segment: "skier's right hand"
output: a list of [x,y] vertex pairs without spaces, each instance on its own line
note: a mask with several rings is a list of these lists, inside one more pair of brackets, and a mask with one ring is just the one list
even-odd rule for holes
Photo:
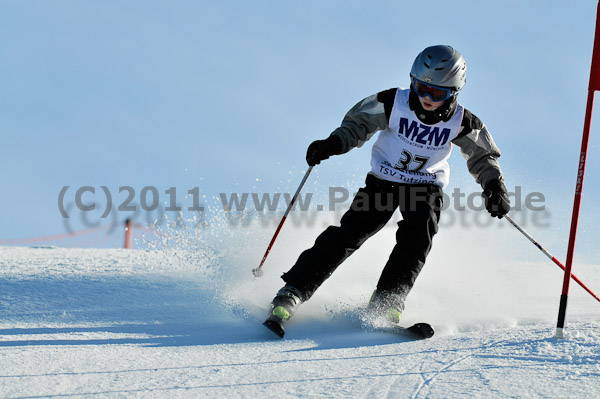
[[317,140],[310,144],[307,150],[306,159],[309,166],[313,166],[318,165],[322,161],[328,159],[330,156],[339,154],[341,150],[342,144],[341,140],[337,135],[332,135],[324,140]]

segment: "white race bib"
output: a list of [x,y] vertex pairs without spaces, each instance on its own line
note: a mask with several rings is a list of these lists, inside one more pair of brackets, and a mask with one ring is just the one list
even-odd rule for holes
[[373,146],[371,163],[372,173],[383,179],[396,182],[410,184],[434,184],[445,188],[449,180],[449,165],[447,161],[450,156],[453,147],[452,140],[457,137],[462,123],[464,109],[459,103],[453,117],[447,122],[442,121],[433,125],[428,125],[421,122],[410,108],[408,102],[410,89],[398,89],[391,113],[388,128],[379,132],[379,136]]

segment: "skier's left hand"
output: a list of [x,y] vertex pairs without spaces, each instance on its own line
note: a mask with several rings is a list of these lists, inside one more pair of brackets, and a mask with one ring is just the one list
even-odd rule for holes
[[491,215],[493,217],[503,218],[509,212],[511,207],[505,186],[500,180],[495,179],[487,183],[483,192],[482,195],[484,197],[486,209]]

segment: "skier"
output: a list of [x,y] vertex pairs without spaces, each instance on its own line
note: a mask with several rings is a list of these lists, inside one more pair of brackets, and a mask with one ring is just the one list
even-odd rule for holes
[[327,139],[314,141],[308,148],[306,158],[308,165],[314,166],[334,155],[342,154],[362,145],[379,131],[378,137],[372,148],[371,169],[366,178],[365,186],[359,189],[349,209],[343,216],[339,226],[331,226],[318,236],[313,247],[304,251],[290,270],[281,276],[286,285],[278,291],[272,302],[268,320],[274,320],[282,328],[277,333],[283,337],[283,323],[292,316],[300,304],[308,300],[319,286],[330,276],[341,263],[389,221],[397,207],[402,215],[396,234],[396,243],[384,267],[367,309],[392,324],[397,324],[400,320],[406,298],[422,268],[432,245],[432,238],[436,234],[442,206],[442,191],[448,183],[449,168],[448,161],[454,143],[460,148],[470,172],[482,187],[486,208],[493,217],[501,218],[509,212],[510,204],[498,160],[500,153],[485,125],[473,114],[457,102],[457,95],[466,83],[466,63],[461,54],[450,46],[436,45],[424,49],[415,59],[410,74],[410,89],[392,88],[366,98],[358,103],[346,114],[340,127],[333,131]]

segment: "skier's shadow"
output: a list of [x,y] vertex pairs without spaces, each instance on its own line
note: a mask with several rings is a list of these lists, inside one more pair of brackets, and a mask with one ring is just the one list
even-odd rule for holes
[[145,346],[193,346],[261,342],[303,341],[301,350],[341,348],[398,343],[407,339],[389,334],[364,331],[344,319],[318,319],[307,315],[291,320],[286,336],[282,341],[262,325],[262,321],[232,306],[226,306],[215,295],[215,287],[201,286],[207,282],[177,277],[144,275],[140,276],[77,276],[68,278],[54,277],[0,280],[0,326],[0,347],[124,344],[135,344]]

